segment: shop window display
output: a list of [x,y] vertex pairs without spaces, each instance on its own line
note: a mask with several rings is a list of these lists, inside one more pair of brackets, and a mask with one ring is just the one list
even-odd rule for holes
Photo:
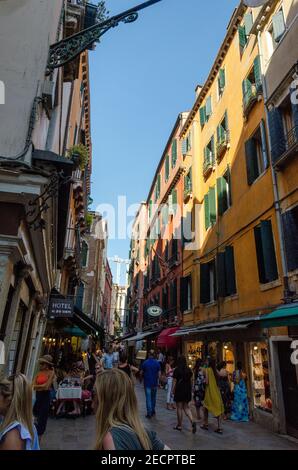
[[201,342],[188,342],[186,346],[188,364],[190,368],[194,368],[197,359],[204,357],[203,356],[203,343]]
[[234,356],[233,347],[231,343],[225,343],[223,349],[223,360],[227,363],[227,367],[226,368],[229,374],[230,374],[231,376],[235,369],[235,360]]
[[252,378],[252,382],[254,405],[256,407],[264,410],[270,412],[272,411],[272,405],[270,385],[269,374],[269,356],[268,347],[266,343],[252,343],[251,346],[251,358]]

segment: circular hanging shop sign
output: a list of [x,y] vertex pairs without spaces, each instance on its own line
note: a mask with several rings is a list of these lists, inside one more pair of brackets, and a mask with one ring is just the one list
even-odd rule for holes
[[161,316],[162,312],[162,308],[158,306],[151,306],[147,309],[147,313],[151,316],[153,317],[157,317]]

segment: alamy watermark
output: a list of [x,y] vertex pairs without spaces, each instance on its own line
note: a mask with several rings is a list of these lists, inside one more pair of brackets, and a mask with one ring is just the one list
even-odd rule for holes
[[292,104],[297,105],[298,105],[298,78],[294,80],[291,85],[291,100]]
[[0,80],[0,105],[3,104],[5,104],[5,86],[4,82]]
[[293,351],[291,355],[291,363],[296,366],[298,365],[298,340],[293,340],[291,344],[291,349],[293,349]]

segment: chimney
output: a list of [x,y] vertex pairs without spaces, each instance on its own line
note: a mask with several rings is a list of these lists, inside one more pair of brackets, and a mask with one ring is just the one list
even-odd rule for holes
[[196,97],[197,99],[203,87],[201,86],[203,85],[197,85],[197,86],[195,89]]

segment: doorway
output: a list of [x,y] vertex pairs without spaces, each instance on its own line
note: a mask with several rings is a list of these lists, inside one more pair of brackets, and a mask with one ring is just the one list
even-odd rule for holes
[[292,354],[291,343],[290,341],[280,341],[278,344],[278,353],[282,386],[287,430],[288,434],[298,438],[298,380],[296,366],[292,364],[290,359]]

